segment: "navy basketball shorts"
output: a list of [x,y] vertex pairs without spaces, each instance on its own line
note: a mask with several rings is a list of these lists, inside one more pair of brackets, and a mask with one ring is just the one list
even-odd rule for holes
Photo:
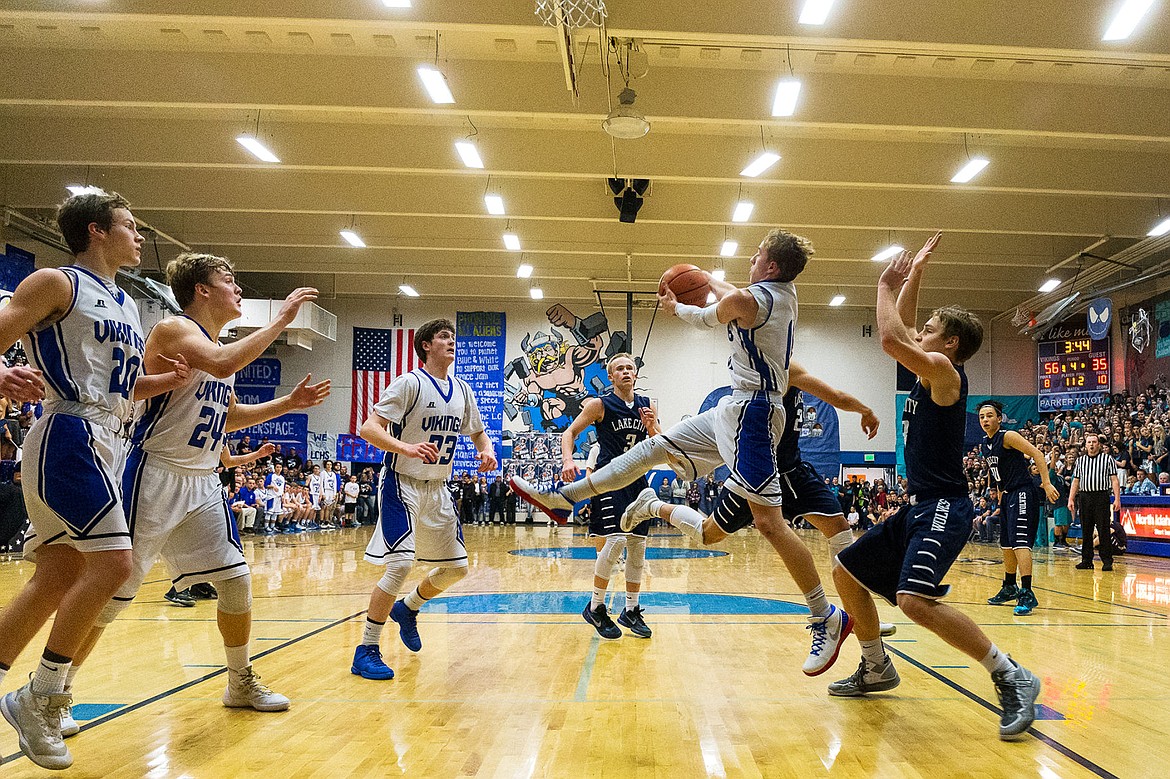
[[1003,549],[1029,549],[1034,546],[1039,524],[1039,492],[1030,485],[1018,490],[1006,491],[1002,492],[1001,507],[1000,546]]
[[[780,475],[783,515],[789,520],[808,515],[836,516],[841,513],[840,505],[835,495],[811,465],[801,462],[798,466]],[[723,488],[720,493],[712,518],[723,531],[730,535],[754,522],[747,500]]]
[[603,537],[613,535],[631,535],[647,537],[650,529],[650,519],[640,523],[628,534],[621,530],[620,519],[626,509],[641,491],[647,487],[646,479],[642,478],[623,488],[591,498],[588,537]]
[[950,591],[949,585],[942,584],[942,580],[964,547],[970,535],[975,510],[969,498],[964,495],[925,501],[904,507],[888,520],[875,526],[837,555],[837,559],[847,572],[869,590],[896,606],[898,593],[907,593],[932,599],[941,599]]

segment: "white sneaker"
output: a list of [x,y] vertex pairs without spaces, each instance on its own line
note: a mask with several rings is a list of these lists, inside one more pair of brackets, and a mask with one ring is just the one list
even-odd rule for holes
[[853,629],[853,619],[843,610],[831,605],[830,615],[823,617],[809,617],[809,624],[806,628],[812,632],[812,644],[810,653],[802,668],[804,675],[815,676],[828,670],[836,660],[843,642]]
[[238,674],[229,670],[229,682],[223,697],[223,703],[226,707],[239,708],[252,708],[258,711],[270,712],[287,710],[291,704],[288,698],[274,692],[260,682],[260,678],[250,665]]
[[868,693],[886,691],[896,688],[900,683],[900,678],[888,655],[883,666],[869,667],[864,658],[861,659],[858,669],[851,676],[828,685],[829,695],[841,697],[859,697]]
[[[60,710],[60,724],[61,734],[63,738],[67,738],[77,734],[80,729],[78,724],[73,717],[71,701],[62,706]],[[67,689],[66,694],[72,694]]]
[[889,637],[895,635],[897,631],[897,626],[893,623],[880,622],[879,625],[880,637]]
[[620,520],[620,526],[623,532],[629,533],[639,524],[646,520],[654,518],[656,514],[651,508],[652,503],[659,500],[655,491],[648,487],[639,493],[626,509]]
[[527,502],[539,509],[554,522],[559,525],[564,525],[573,514],[574,504],[569,501],[557,491],[544,491],[520,477],[509,478],[509,484],[514,491]]
[[65,693],[43,695],[32,692],[31,682],[16,691],[12,691],[0,698],[0,712],[10,725],[17,731],[21,750],[35,765],[51,770],[60,770],[68,768],[73,764],[73,759],[61,736],[60,719],[61,708],[71,702],[70,696]]

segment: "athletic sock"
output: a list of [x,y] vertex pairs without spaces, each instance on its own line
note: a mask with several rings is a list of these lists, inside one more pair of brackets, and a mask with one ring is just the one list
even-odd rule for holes
[[405,605],[413,611],[419,611],[421,608],[429,599],[422,597],[419,591],[419,587],[417,587],[408,595],[404,599]]
[[881,667],[885,664],[887,656],[881,638],[868,641],[860,640],[862,655],[868,667],[873,668]]
[[71,664],[71,659],[52,652],[46,648],[35,672],[31,685],[32,691],[37,694],[44,695],[60,693],[64,691],[65,683]]
[[828,539],[828,543],[831,555],[834,557],[853,543],[854,539],[852,530],[846,529],[832,536]]
[[1029,591],[1032,589],[1032,575],[1021,576],[1021,589]]
[[828,601],[822,585],[818,585],[815,589],[803,594],[813,617],[826,617],[830,614],[832,609],[831,605]]
[[1016,573],[1005,573],[1004,582],[1004,586],[1008,587],[1012,587],[1016,586]]
[[627,591],[625,595],[625,603],[624,610],[631,610],[638,607],[640,592],[633,592]]
[[379,646],[381,634],[386,622],[376,622],[367,617],[364,625],[362,644],[365,645]]
[[999,649],[996,645],[992,644],[990,649],[985,657],[980,661],[982,666],[991,674],[999,672],[1011,670],[1013,667],[1009,657]]
[[700,544],[703,544],[703,529],[704,515],[684,505],[674,505],[666,518],[669,523]]
[[590,605],[590,610],[595,609],[604,602],[607,588],[600,588],[595,586],[592,590]]
[[81,667],[72,663],[67,674],[65,682],[64,691],[68,692],[72,689],[75,678]]
[[225,645],[226,663],[230,673],[239,674],[250,665],[250,660],[249,643],[242,645],[233,647]]

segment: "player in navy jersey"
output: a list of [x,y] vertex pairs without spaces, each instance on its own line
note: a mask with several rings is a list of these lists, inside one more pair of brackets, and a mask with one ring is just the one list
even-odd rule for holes
[[[643,476],[626,486],[591,498],[589,536],[594,540],[597,551],[592,596],[582,613],[583,618],[596,629],[601,638],[620,639],[622,632],[609,615],[604,602],[613,566],[620,560],[623,547],[626,551],[626,600],[617,621],[639,637],[649,638],[652,632],[645,622],[639,601],[650,521],[643,521],[627,533],[619,526],[622,514],[641,490],[647,488],[647,479]],[[659,432],[654,411],[648,397],[634,393],[638,367],[630,354],[620,353],[610,358],[606,367],[613,388],[601,396],[588,399],[561,438],[563,482],[571,483],[579,477],[580,471],[573,458],[577,436],[591,424],[596,429],[598,452],[596,467],[602,467],[648,437]]]
[[[1005,577],[1000,591],[987,602],[995,606],[1015,601],[1014,614],[1021,616],[1028,615],[1039,605],[1032,589],[1032,550],[1038,530],[1040,494],[1035,488],[1029,460],[1037,464],[1042,489],[1051,502],[1059,497],[1059,491],[1052,485],[1043,453],[1016,431],[1002,429],[1003,404],[994,400],[985,400],[977,406],[979,422],[986,435],[981,444],[980,451],[988,465],[992,483],[1001,491],[1000,544],[1004,559]],[[1018,569],[1020,584],[1015,583]]]
[[879,594],[913,620],[980,663],[990,672],[1001,704],[1000,738],[1011,739],[1027,730],[1035,718],[1034,703],[1040,692],[1040,679],[999,650],[970,618],[941,601],[950,588],[941,582],[968,539],[974,513],[963,468],[968,383],[962,365],[979,350],[983,336],[982,323],[971,313],[952,305],[935,310],[919,332],[916,328],[918,293],[927,262],[941,235],[936,233],[914,257],[904,251],[883,271],[878,284],[876,314],[883,350],[918,377],[904,408],[905,457],[909,504],[837,555],[834,576],[839,594],[856,622],[855,632],[863,649],[859,668],[852,676],[829,685],[830,695],[853,696],[894,689],[901,681],[881,642],[877,611],[870,592]]
[[57,221],[76,263],[59,269],[39,269],[21,282],[0,314],[0,351],[5,351],[23,335],[27,354],[37,367],[0,367],[0,394],[25,403],[45,399],[44,414],[33,424],[24,442],[23,488],[31,527],[25,546],[25,559],[37,563],[32,578],[0,615],[0,680],[52,614],[57,612],[42,658],[30,683],[0,699],[2,715],[19,732],[21,749],[36,765],[54,770],[70,767],[73,758],[62,740],[61,717],[71,706],[66,684],[73,663],[98,612],[131,573],[131,534],[121,504],[120,481],[124,459],[123,432],[135,402],[182,385],[190,376],[185,362],[170,360],[155,368],[157,375],[145,375],[142,361],[144,340],[135,302],[114,284],[119,268],[138,266],[143,239],[126,200],[116,194],[93,190],[69,198],[60,206]]

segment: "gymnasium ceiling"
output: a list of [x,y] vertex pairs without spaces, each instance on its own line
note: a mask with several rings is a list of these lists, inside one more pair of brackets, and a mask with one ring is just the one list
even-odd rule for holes
[[[781,225],[812,238],[818,255],[800,280],[802,306],[822,306],[840,292],[849,306],[872,307],[879,266],[869,258],[892,242],[915,248],[936,228],[945,233],[924,305],[955,301],[990,313],[1012,310],[1047,277],[1072,278],[1082,249],[1106,257],[1137,243],[1170,209],[1170,3],[1157,3],[1130,39],[1109,43],[1100,39],[1120,0],[977,2],[966,0],[837,0],[824,26],[798,25],[801,1],[608,0],[607,29],[583,28],[572,36],[580,97],[568,90],[557,30],[538,23],[531,0],[413,0],[413,9],[386,9],[380,0],[102,0],[0,3],[0,196],[22,214],[47,216],[71,183],[118,189],[135,204],[135,214],[158,230],[162,263],[179,250],[165,238],[233,258],[252,294],[279,294],[306,282],[338,296],[396,295],[405,280],[429,299],[528,300],[530,286],[540,286],[549,300],[591,299],[595,288],[652,291],[663,268],[686,260],[744,281],[747,259],[767,227]],[[645,54],[631,58],[638,108],[653,126],[644,139],[614,141],[599,127],[624,82],[610,39]],[[653,182],[635,224],[621,224],[605,179],[614,175]],[[416,67],[434,62],[456,97],[453,105],[434,105],[421,86]],[[776,82],[791,73],[803,83],[792,117],[770,115]],[[254,132],[282,159],[278,165],[259,162],[234,140]],[[484,170],[465,169],[452,145],[472,134],[485,162]],[[765,147],[783,158],[758,179],[738,174]],[[949,182],[970,155],[987,157],[990,165],[968,185]],[[489,216],[482,198],[488,190],[504,197],[507,216]],[[730,221],[739,199],[756,203],[749,223]],[[500,236],[509,229],[519,237],[524,255],[506,250]],[[338,234],[350,227],[368,246],[351,249]],[[727,238],[739,241],[737,258],[718,256]],[[535,266],[532,281],[515,278],[521,261]]]

